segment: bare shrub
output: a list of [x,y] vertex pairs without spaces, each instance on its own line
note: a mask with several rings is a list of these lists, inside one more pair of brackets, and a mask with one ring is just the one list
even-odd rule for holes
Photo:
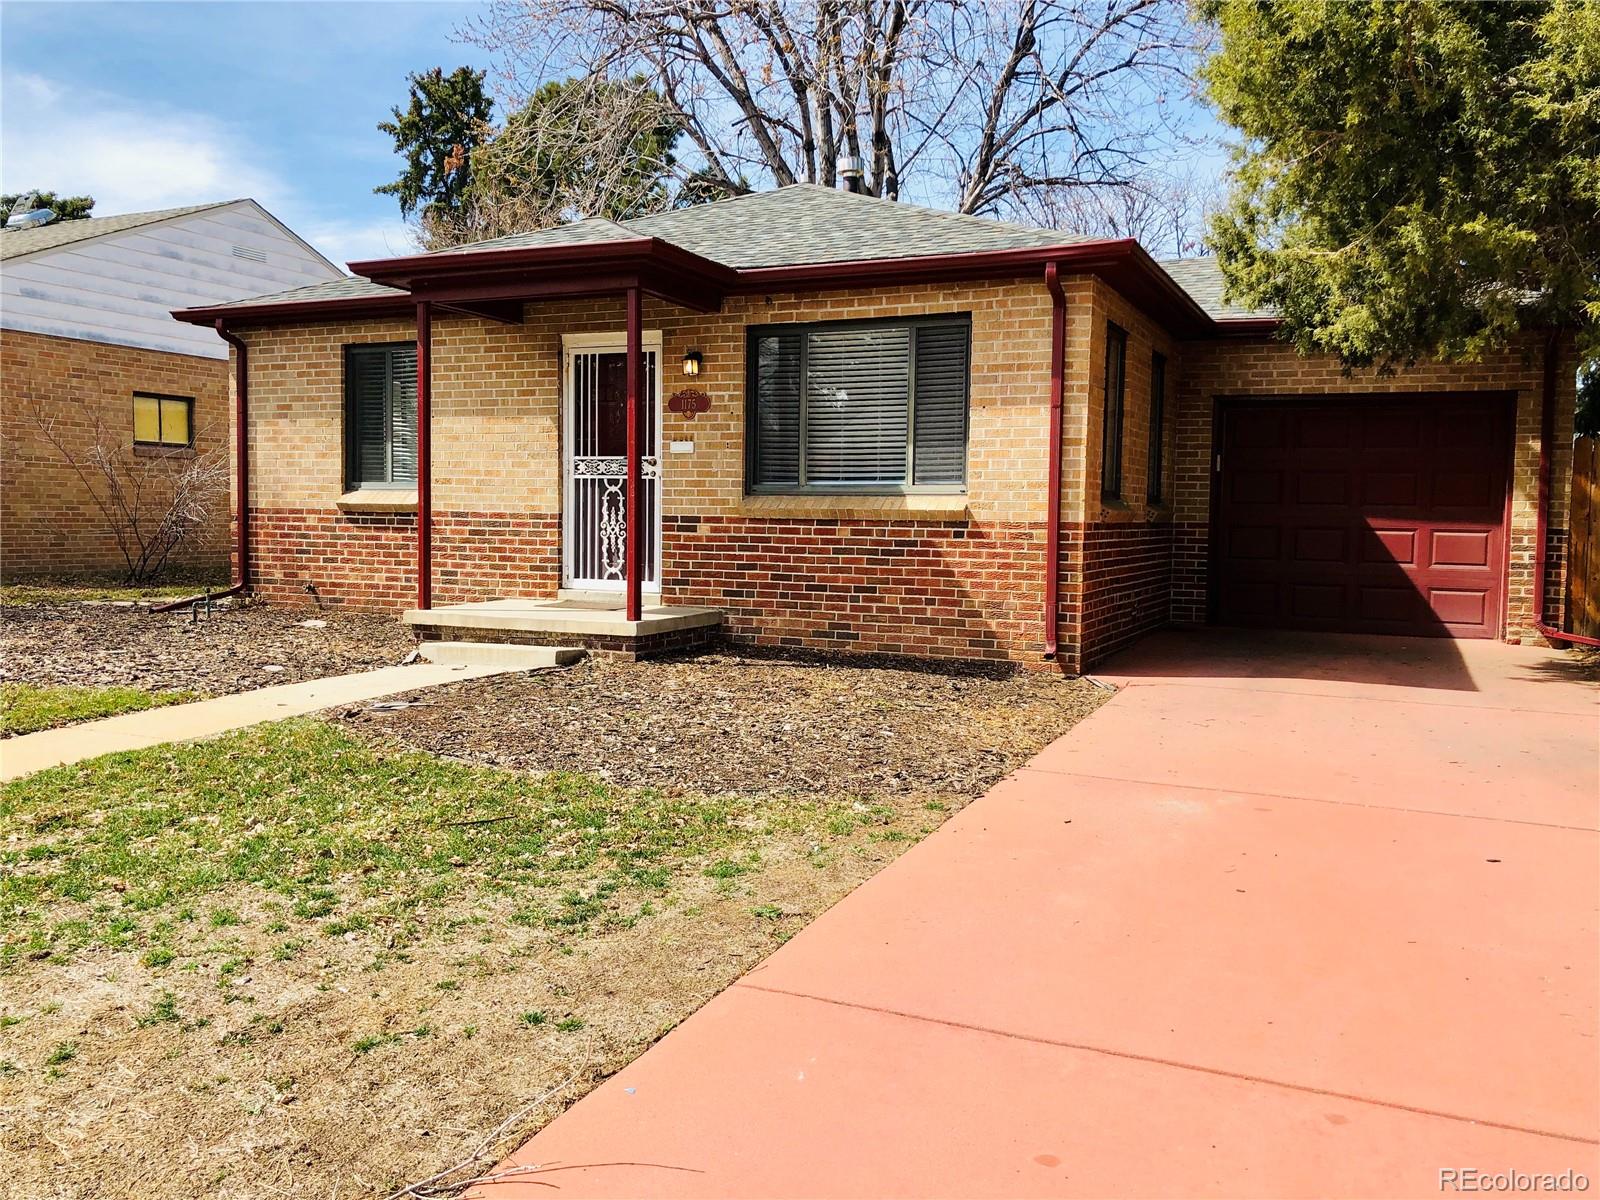
[[89,402],[76,398],[49,411],[36,404],[29,413],[33,426],[75,474],[99,515],[102,529],[113,537],[126,565],[124,580],[131,586],[157,580],[176,551],[204,542],[220,513],[227,512],[230,476],[226,444],[204,447],[203,429],[195,428],[194,448],[150,448],[140,454],[131,443],[125,430],[112,430]]

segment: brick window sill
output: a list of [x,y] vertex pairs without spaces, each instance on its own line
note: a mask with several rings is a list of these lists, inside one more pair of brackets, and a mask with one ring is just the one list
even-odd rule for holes
[[884,496],[860,495],[746,495],[741,498],[739,512],[751,516],[845,518],[964,519],[969,518],[969,498],[963,495],[912,494]]
[[192,446],[166,446],[154,444],[140,444],[136,443],[133,447],[133,453],[136,458],[167,458],[186,459],[195,457],[196,451]]
[[359,513],[414,513],[419,505],[416,491],[379,489],[358,489],[344,494],[337,499],[337,506],[341,511]]

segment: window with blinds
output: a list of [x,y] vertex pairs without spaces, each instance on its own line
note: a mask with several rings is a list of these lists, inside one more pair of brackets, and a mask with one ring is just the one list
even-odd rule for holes
[[1127,333],[1116,325],[1108,323],[1105,362],[1105,393],[1102,456],[1102,495],[1104,499],[1118,500],[1122,498],[1122,468],[1125,402]]
[[409,487],[416,483],[416,348],[414,342],[382,345],[354,345],[345,347],[346,430],[346,487]]
[[857,322],[761,327],[749,331],[748,478],[751,492],[822,491],[846,492],[959,491],[965,487],[969,380],[970,320],[965,316],[890,322]]
[[185,448],[193,446],[193,398],[146,393],[133,393],[133,415],[134,441],[136,445],[164,447],[170,449]]

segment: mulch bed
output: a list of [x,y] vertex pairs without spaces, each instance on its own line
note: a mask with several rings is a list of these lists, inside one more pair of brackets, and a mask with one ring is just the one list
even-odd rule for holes
[[184,689],[217,696],[399,663],[412,650],[413,638],[395,617],[345,612],[278,608],[257,604],[218,608],[194,623],[187,612],[160,614],[125,605],[95,603],[9,605],[0,609],[0,681],[69,686],[130,686],[155,691]]
[[1105,701],[1109,693],[1088,682],[1039,671],[946,667],[913,661],[729,651],[638,663],[592,660],[564,670],[468,681],[414,694],[406,708],[390,702],[345,710],[334,718],[363,736],[459,759],[525,770],[582,772],[624,786],[722,793],[930,794],[971,798],[1023,762]]

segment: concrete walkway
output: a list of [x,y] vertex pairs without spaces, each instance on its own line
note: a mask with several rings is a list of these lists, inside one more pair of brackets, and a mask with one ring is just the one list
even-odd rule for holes
[[1493,644],[1234,634],[1220,631],[1152,638],[1108,670],[1124,690],[1104,708],[841,903],[523,1147],[508,1166],[535,1167],[472,1193],[495,1200],[547,1196],[820,1197],[953,1196],[1435,1196],[1452,1193],[1445,1171],[1582,1173],[1600,1187],[1600,832],[1600,708],[1559,654]]
[[145,710],[0,741],[0,781],[8,781],[47,768],[81,761],[109,753],[138,749],[169,742],[201,739],[263,722],[311,713],[338,705],[356,703],[448,682],[486,677],[507,670],[501,666],[467,667],[417,663],[264,688],[191,703]]

